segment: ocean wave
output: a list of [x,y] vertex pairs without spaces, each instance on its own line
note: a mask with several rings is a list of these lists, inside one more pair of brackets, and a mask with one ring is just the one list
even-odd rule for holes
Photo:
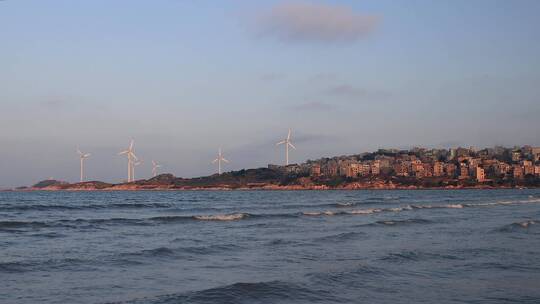
[[356,239],[360,237],[360,236],[364,236],[367,234],[363,232],[344,232],[338,234],[325,236],[317,238],[314,240],[317,242],[323,241],[324,242],[335,242],[346,241]]
[[170,216],[161,216],[148,218],[147,220],[152,222],[165,223],[170,223],[183,222],[191,220],[193,220],[193,216],[185,216],[174,215]]
[[235,221],[240,220],[246,218],[250,216],[250,214],[246,213],[233,213],[231,214],[223,214],[209,215],[205,215],[193,216],[194,219],[205,221]]
[[[20,229],[30,228],[37,229],[51,227],[82,228],[99,228],[103,226],[128,225],[136,225],[143,226],[170,223],[178,223],[195,220],[195,221],[208,222],[216,221],[218,222],[237,221],[249,219],[274,218],[295,218],[303,216],[311,217],[330,216],[346,216],[367,215],[388,212],[394,213],[427,209],[456,209],[475,208],[516,205],[536,203],[540,203],[540,199],[536,198],[531,198],[526,200],[490,202],[482,203],[460,203],[440,205],[409,205],[387,208],[345,209],[338,210],[306,211],[290,213],[251,213],[241,212],[209,214],[189,215],[169,215],[147,218],[113,218],[91,219],[80,218],[76,219],[65,219],[50,221],[18,221],[16,220],[0,221],[0,231],[16,232]],[[532,223],[524,223],[527,225],[532,225]]]
[[[332,290],[336,287],[340,289],[345,285],[349,288],[353,287],[355,285],[362,288],[362,290],[366,290],[370,287],[365,285],[365,282],[369,282],[376,278],[387,277],[392,275],[391,272],[386,269],[365,264],[360,263],[358,264],[349,266],[344,269],[335,269],[332,271],[328,271],[309,273],[304,276],[313,284],[317,286],[327,286],[327,290]],[[354,301],[348,300],[342,301],[338,301],[339,295],[334,295],[333,301],[330,303],[354,303]]]
[[34,221],[0,221],[0,230],[7,229],[28,228],[39,228],[46,227],[50,226],[48,224],[44,222]]
[[7,262],[0,263],[0,272],[13,273],[20,273],[38,271],[63,271],[67,269],[72,269],[76,267],[80,269],[86,265],[86,267],[101,264],[101,261],[95,261],[85,260],[74,258],[65,258],[63,259],[32,260],[17,261]]
[[414,262],[418,261],[435,260],[454,260],[463,259],[453,255],[435,253],[418,251],[403,251],[396,253],[390,253],[378,259],[380,260],[395,263],[400,263],[412,261]]
[[327,210],[328,211],[316,211],[302,212],[303,215],[308,216],[330,216],[346,214],[346,212],[331,211]]
[[338,208],[343,208],[352,207],[358,204],[351,202],[339,202],[333,205]]
[[8,273],[18,273],[28,271],[28,269],[32,267],[32,264],[21,262],[2,262],[4,263],[0,263],[0,274],[1,272]]
[[141,303],[159,303],[163,304],[174,303],[264,303],[282,302],[293,298],[298,301],[305,302],[314,302],[329,301],[336,298],[326,292],[310,289],[293,283],[280,281],[245,283],[240,282],[228,285],[197,291],[159,296],[152,299],[148,298],[132,300],[125,302],[134,304]]
[[109,225],[148,225],[144,220],[140,219],[118,218],[94,219],[85,219],[80,218],[76,219],[65,219],[49,221],[0,221],[0,230],[11,231],[9,230],[18,231],[17,229],[29,229],[52,228],[58,227],[69,228],[97,228],[98,226]]
[[396,220],[392,220],[378,221],[374,223],[375,225],[396,226],[400,226],[414,224],[428,224],[433,223],[432,221],[424,219],[416,218],[412,218],[414,219]]
[[60,211],[83,210],[111,209],[133,209],[156,208],[169,208],[175,205],[168,203],[113,203],[111,204],[99,204],[77,205],[54,205],[34,204],[30,205],[20,204],[16,205],[0,206],[0,211],[48,211],[55,210]]
[[517,222],[507,225],[504,226],[498,229],[498,231],[503,232],[529,232],[532,230],[537,230],[534,228],[538,228],[539,221],[531,220],[524,220],[526,221]]
[[361,209],[349,211],[348,214],[356,215],[371,214],[381,212],[383,211],[383,209],[379,209],[373,208],[375,209]]

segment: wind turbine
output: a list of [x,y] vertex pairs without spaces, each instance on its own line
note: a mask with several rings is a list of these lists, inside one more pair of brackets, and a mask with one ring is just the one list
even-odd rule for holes
[[153,177],[156,177],[157,176],[158,168],[161,168],[161,165],[156,162],[157,161],[152,160],[152,171]]
[[79,154],[80,160],[80,182],[82,183],[84,180],[84,160],[92,155],[89,153],[85,153],[81,152],[79,148],[77,148],[77,153]]
[[135,181],[135,167],[140,165],[142,164],[142,160],[138,161],[137,161],[131,164],[133,165],[132,169],[132,181]]
[[221,175],[221,162],[224,161],[225,163],[229,163],[229,161],[223,157],[222,152],[221,146],[218,150],[218,156],[214,161],[213,159],[212,163],[218,163],[218,174]]
[[289,147],[291,147],[296,150],[296,147],[292,144],[291,139],[291,129],[289,129],[288,132],[287,138],[284,140],[277,143],[276,146],[280,145],[285,144],[286,158],[286,165],[289,165]]
[[133,160],[138,161],[138,159],[134,153],[133,147],[134,145],[134,140],[131,140],[130,144],[127,150],[121,151],[123,152],[118,153],[118,155],[127,155],[128,159],[128,182],[132,182],[134,180],[132,179],[133,173]]

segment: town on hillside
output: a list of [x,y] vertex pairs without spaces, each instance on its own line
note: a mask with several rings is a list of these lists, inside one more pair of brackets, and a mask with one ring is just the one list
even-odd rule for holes
[[269,165],[269,169],[279,170],[287,174],[309,176],[314,180],[343,180],[348,181],[376,179],[387,180],[393,180],[401,184],[421,184],[425,186],[437,186],[487,184],[497,185],[508,184],[537,184],[540,176],[540,147],[525,146],[521,147],[507,148],[498,146],[479,150],[472,148],[430,149],[422,148],[414,148],[409,150],[381,149],[375,152],[355,155],[309,160],[302,164],[293,164],[285,166]]

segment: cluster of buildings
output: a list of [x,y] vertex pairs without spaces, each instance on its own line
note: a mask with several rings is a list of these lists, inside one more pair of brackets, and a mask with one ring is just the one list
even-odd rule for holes
[[343,177],[355,179],[366,177],[406,177],[419,179],[434,178],[441,178],[461,180],[474,180],[478,182],[484,182],[492,180],[520,180],[530,177],[540,177],[540,147],[523,146],[511,148],[497,147],[478,150],[470,148],[436,149],[414,148],[410,150],[382,149],[375,152],[356,155],[325,158],[304,163],[284,166],[277,166],[269,165],[269,168],[283,171],[284,173],[309,175],[315,178],[324,178]]

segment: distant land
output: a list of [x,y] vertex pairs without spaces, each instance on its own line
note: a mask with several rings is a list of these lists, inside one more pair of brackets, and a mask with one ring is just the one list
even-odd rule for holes
[[183,178],[168,174],[162,174],[149,179],[117,184],[94,181],[71,183],[54,180],[45,180],[29,187],[18,187],[10,191],[61,190],[99,190],[103,191],[126,190],[247,190],[251,189],[266,190],[316,190],[339,189],[430,189],[511,188],[540,187],[540,147],[523,146],[510,148],[500,147],[487,148],[479,150],[472,148],[435,149],[415,148],[410,150],[382,149],[370,153],[309,160],[301,164],[293,164],[285,166],[271,165],[267,168],[245,169],[195,178]]

